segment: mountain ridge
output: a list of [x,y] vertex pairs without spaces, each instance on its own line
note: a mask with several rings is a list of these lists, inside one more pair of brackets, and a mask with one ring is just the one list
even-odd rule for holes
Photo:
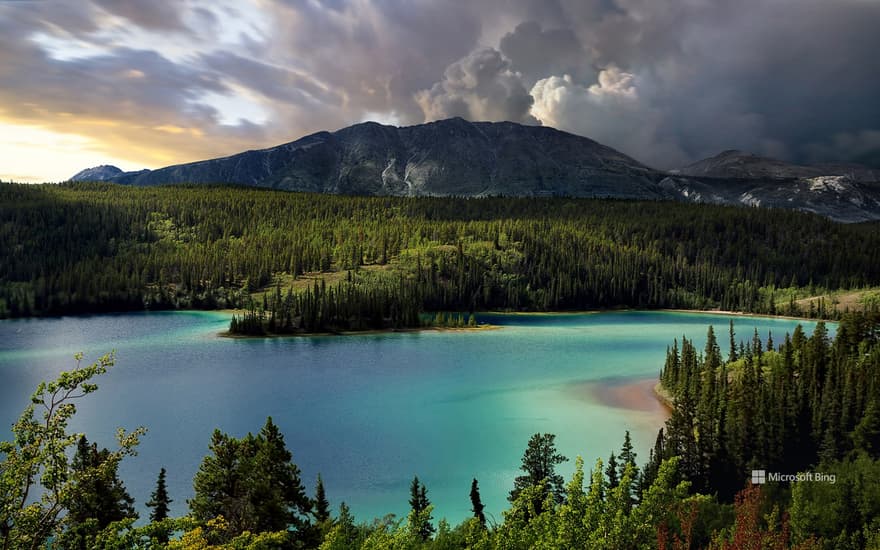
[[510,122],[474,122],[454,118],[400,128],[367,121],[331,132],[320,131],[274,147],[246,151],[228,156],[134,172],[114,172],[119,168],[104,166],[87,169],[73,176],[72,181],[96,180],[139,186],[186,183],[193,184],[227,183],[293,191],[361,195],[423,196],[558,196],[683,201],[791,208],[818,213],[841,222],[880,220],[880,175],[878,171],[855,165],[798,166],[732,149],[669,173],[652,169],[629,156],[589,138],[545,126],[528,126]]

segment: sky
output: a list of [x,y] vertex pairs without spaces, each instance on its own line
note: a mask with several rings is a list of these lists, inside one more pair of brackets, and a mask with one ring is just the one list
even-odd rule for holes
[[210,158],[287,142],[317,131],[333,130],[367,120],[408,126],[447,117],[547,125],[592,138],[659,169],[676,168],[731,148],[802,163],[880,160],[880,0],[0,0],[0,179],[28,182],[65,180],[83,168],[107,163],[130,171]]

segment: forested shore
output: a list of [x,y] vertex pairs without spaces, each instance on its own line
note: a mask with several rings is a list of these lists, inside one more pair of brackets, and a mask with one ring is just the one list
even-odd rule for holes
[[[427,313],[450,312],[466,318],[475,311],[558,311],[636,308],[711,309],[836,319],[845,309],[822,298],[804,301],[805,297],[880,285],[880,232],[875,224],[841,225],[815,215],[789,211],[673,203],[551,198],[406,198],[315,195],[221,186],[189,186],[138,188],[107,184],[24,185],[1,183],[0,188],[0,241],[3,247],[0,268],[0,318],[135,310],[236,308],[247,311],[251,321],[237,324],[240,332],[283,333],[335,332],[421,326]],[[864,310],[879,307],[874,295],[872,301],[853,305]]]

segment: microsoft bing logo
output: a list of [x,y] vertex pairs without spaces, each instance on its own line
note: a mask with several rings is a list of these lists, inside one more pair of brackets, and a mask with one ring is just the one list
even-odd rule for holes
[[766,483],[766,470],[751,470],[751,483],[754,485],[761,485]]

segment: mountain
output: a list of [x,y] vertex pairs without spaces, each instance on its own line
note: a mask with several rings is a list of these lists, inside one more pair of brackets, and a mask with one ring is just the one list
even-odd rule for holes
[[232,156],[135,173],[119,174],[109,180],[139,186],[175,183],[229,183],[298,191],[368,195],[437,196],[459,195],[578,196],[587,197],[660,198],[655,184],[660,178],[658,173],[623,154],[589,139],[549,128],[508,123],[469,122],[456,118],[415,126],[399,128],[370,122],[359,124],[334,132],[320,132],[280,146],[237,154]]
[[765,179],[808,178],[826,176],[845,176],[851,180],[862,182],[873,182],[880,181],[880,171],[856,164],[837,164],[797,165],[736,150],[727,150],[713,157],[699,161],[673,172],[683,175],[702,177],[722,178]]
[[654,170],[624,154],[588,138],[541,126],[528,126],[507,122],[471,122],[455,118],[409,127],[397,127],[365,122],[333,132],[319,132],[276,147],[244,152],[232,156],[136,172],[120,172],[118,168],[103,166],[79,172],[72,180],[98,180],[141,186],[182,183],[203,184],[227,183],[296,191],[365,195],[426,196],[560,196],[671,200],[792,208],[818,213],[839,221],[854,222],[880,219],[880,172],[857,165],[800,166],[732,150],[668,173]]
[[71,181],[108,181],[123,174],[124,172],[116,166],[108,165],[102,165],[86,169],[79,172],[69,179]]
[[740,151],[731,150],[671,172],[659,185],[671,199],[720,204],[739,204],[764,207],[791,208],[820,214],[841,222],[860,222],[880,219],[880,171],[859,165],[845,164],[797,165]]

